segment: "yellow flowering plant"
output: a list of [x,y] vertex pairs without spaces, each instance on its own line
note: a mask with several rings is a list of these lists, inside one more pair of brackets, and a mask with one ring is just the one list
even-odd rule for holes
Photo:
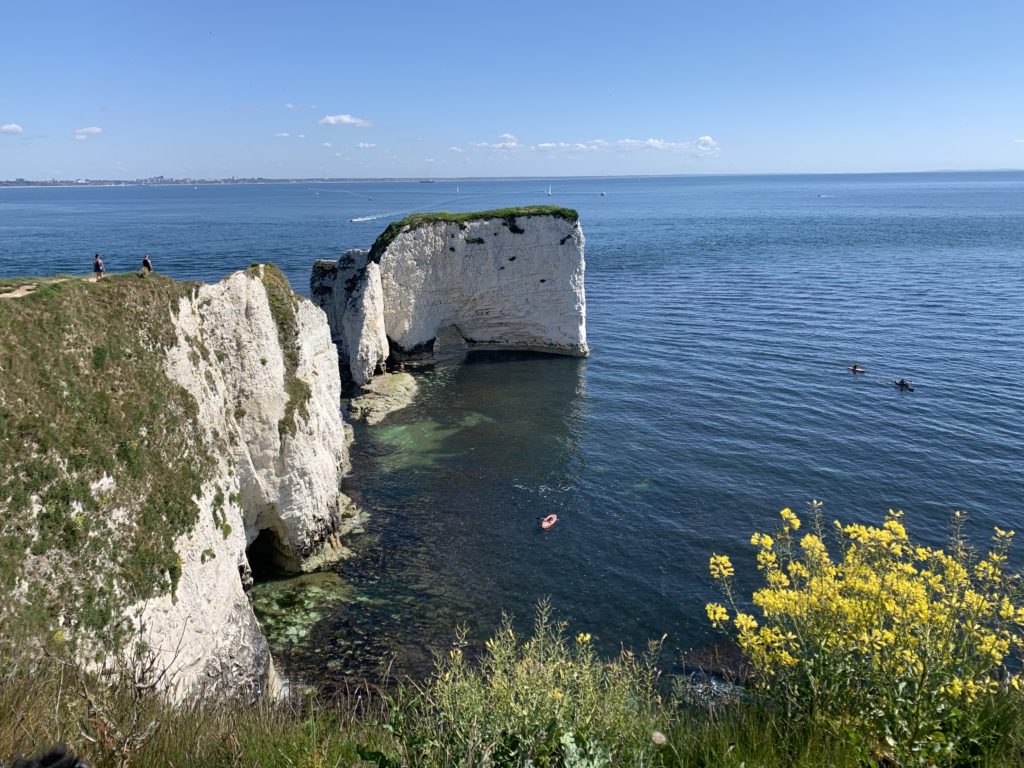
[[939,549],[913,544],[907,533],[901,512],[889,510],[881,527],[834,523],[834,560],[827,547],[822,504],[811,503],[811,531],[798,535],[802,520],[788,508],[781,511],[782,524],[775,536],[757,532],[751,539],[763,585],[752,593],[753,610],[742,610],[736,595],[731,561],[724,555],[713,554],[709,568],[727,600],[707,605],[708,620],[734,636],[756,671],[755,686],[790,715],[808,718],[851,744],[868,761],[886,760],[899,765],[934,765],[962,761],[984,741],[999,737],[989,720],[1010,694],[1024,687],[1021,675],[1007,671],[1007,662],[1020,656],[1024,618],[1018,578],[1007,570],[1007,554],[1014,532],[996,529],[991,548],[983,556],[964,544],[962,512],[955,515],[949,548]]

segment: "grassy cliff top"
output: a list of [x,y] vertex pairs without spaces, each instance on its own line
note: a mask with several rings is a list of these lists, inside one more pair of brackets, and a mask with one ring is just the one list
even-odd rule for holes
[[[182,298],[195,296],[200,284],[151,274],[142,278],[132,273],[109,275],[98,282],[74,276],[0,280],[0,591],[24,599],[0,601],[0,626],[14,620],[30,634],[53,629],[55,618],[63,612],[84,628],[113,638],[118,618],[130,603],[175,590],[181,567],[173,542],[194,526],[199,510],[194,500],[214,468],[192,395],[166,378],[166,351],[179,342],[173,319]],[[304,410],[309,388],[294,376],[297,363],[295,297],[282,273],[270,264],[258,270],[268,294],[287,364],[289,404],[281,431],[292,431],[295,412]],[[191,357],[209,360],[211,353],[200,338],[185,337]]]
[[[64,611],[90,630],[106,632],[124,604],[174,588],[180,567],[173,546],[175,537],[193,526],[198,511],[193,501],[210,464],[196,424],[196,404],[185,390],[170,384],[164,373],[165,350],[177,342],[171,318],[180,298],[191,295],[197,285],[149,274],[144,280],[132,274],[109,276],[98,282],[76,277],[30,281],[37,286],[23,297],[0,299],[0,588],[9,596],[19,581],[27,587],[25,603],[10,602],[0,609],[0,618],[43,629]],[[114,485],[96,487],[105,476],[114,480]]]
[[370,250],[370,260],[378,261],[385,250],[402,231],[436,223],[455,223],[463,226],[472,221],[492,219],[501,219],[511,228],[515,228],[515,220],[520,217],[537,216],[553,216],[575,223],[579,218],[578,212],[572,209],[555,206],[538,205],[507,208],[473,212],[455,213],[447,211],[416,213],[391,223],[377,239]]

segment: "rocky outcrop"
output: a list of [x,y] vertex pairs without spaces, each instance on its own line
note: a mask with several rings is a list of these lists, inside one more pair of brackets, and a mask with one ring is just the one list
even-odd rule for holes
[[180,299],[173,321],[179,342],[167,353],[167,378],[189,391],[198,405],[198,418],[215,463],[212,477],[204,483],[197,525],[175,542],[182,571],[174,594],[154,598],[139,607],[136,618],[141,635],[159,656],[156,666],[166,670],[166,683],[178,697],[214,690],[255,693],[274,683],[270,656],[245,593],[252,578],[245,551],[259,539],[261,557],[270,557],[276,566],[295,571],[308,571],[344,555],[341,537],[352,523],[352,506],[339,490],[345,451],[337,357],[323,313],[309,302],[292,294],[274,267],[258,266],[212,285],[201,286],[192,297]]
[[332,331],[354,383],[365,384],[388,356],[393,360],[436,360],[459,356],[474,349],[530,350],[578,356],[588,355],[585,330],[584,237],[575,211],[550,207],[534,207],[467,214],[418,214],[390,225],[369,251],[350,251],[336,264],[317,262],[310,285],[314,299],[328,314]]
[[413,376],[405,372],[385,373],[374,378],[363,386],[363,394],[352,399],[349,404],[348,416],[353,420],[363,420],[370,425],[375,425],[392,413],[410,405],[418,392],[418,384]]
[[388,342],[384,321],[384,298],[379,264],[369,260],[369,251],[361,249],[348,250],[337,262],[319,260],[314,263],[311,279],[311,294],[314,300],[327,314],[332,338],[338,349],[339,361],[343,369],[350,372],[354,381],[360,384],[367,382],[388,356]]

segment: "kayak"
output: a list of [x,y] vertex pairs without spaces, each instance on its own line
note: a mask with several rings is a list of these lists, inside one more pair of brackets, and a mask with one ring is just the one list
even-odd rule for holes
[[857,367],[857,368],[850,366],[849,365],[848,370],[855,374],[862,373],[866,373],[866,369]]
[[898,389],[910,391],[915,391],[912,385],[908,383],[901,384],[900,382],[894,380],[893,385],[897,387]]
[[557,521],[557,515],[551,514],[541,520],[540,526],[543,530],[547,530],[554,526]]

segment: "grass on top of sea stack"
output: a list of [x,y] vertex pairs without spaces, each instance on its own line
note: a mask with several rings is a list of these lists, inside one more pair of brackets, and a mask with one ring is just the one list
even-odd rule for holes
[[435,223],[454,223],[463,228],[471,221],[499,219],[514,233],[523,233],[516,223],[516,219],[521,217],[542,216],[551,216],[564,219],[573,223],[579,220],[579,213],[572,209],[556,206],[535,205],[531,206],[513,207],[483,211],[456,213],[446,211],[414,213],[398,221],[392,222],[377,239],[371,248],[369,259],[377,262],[390,243],[402,232]]

